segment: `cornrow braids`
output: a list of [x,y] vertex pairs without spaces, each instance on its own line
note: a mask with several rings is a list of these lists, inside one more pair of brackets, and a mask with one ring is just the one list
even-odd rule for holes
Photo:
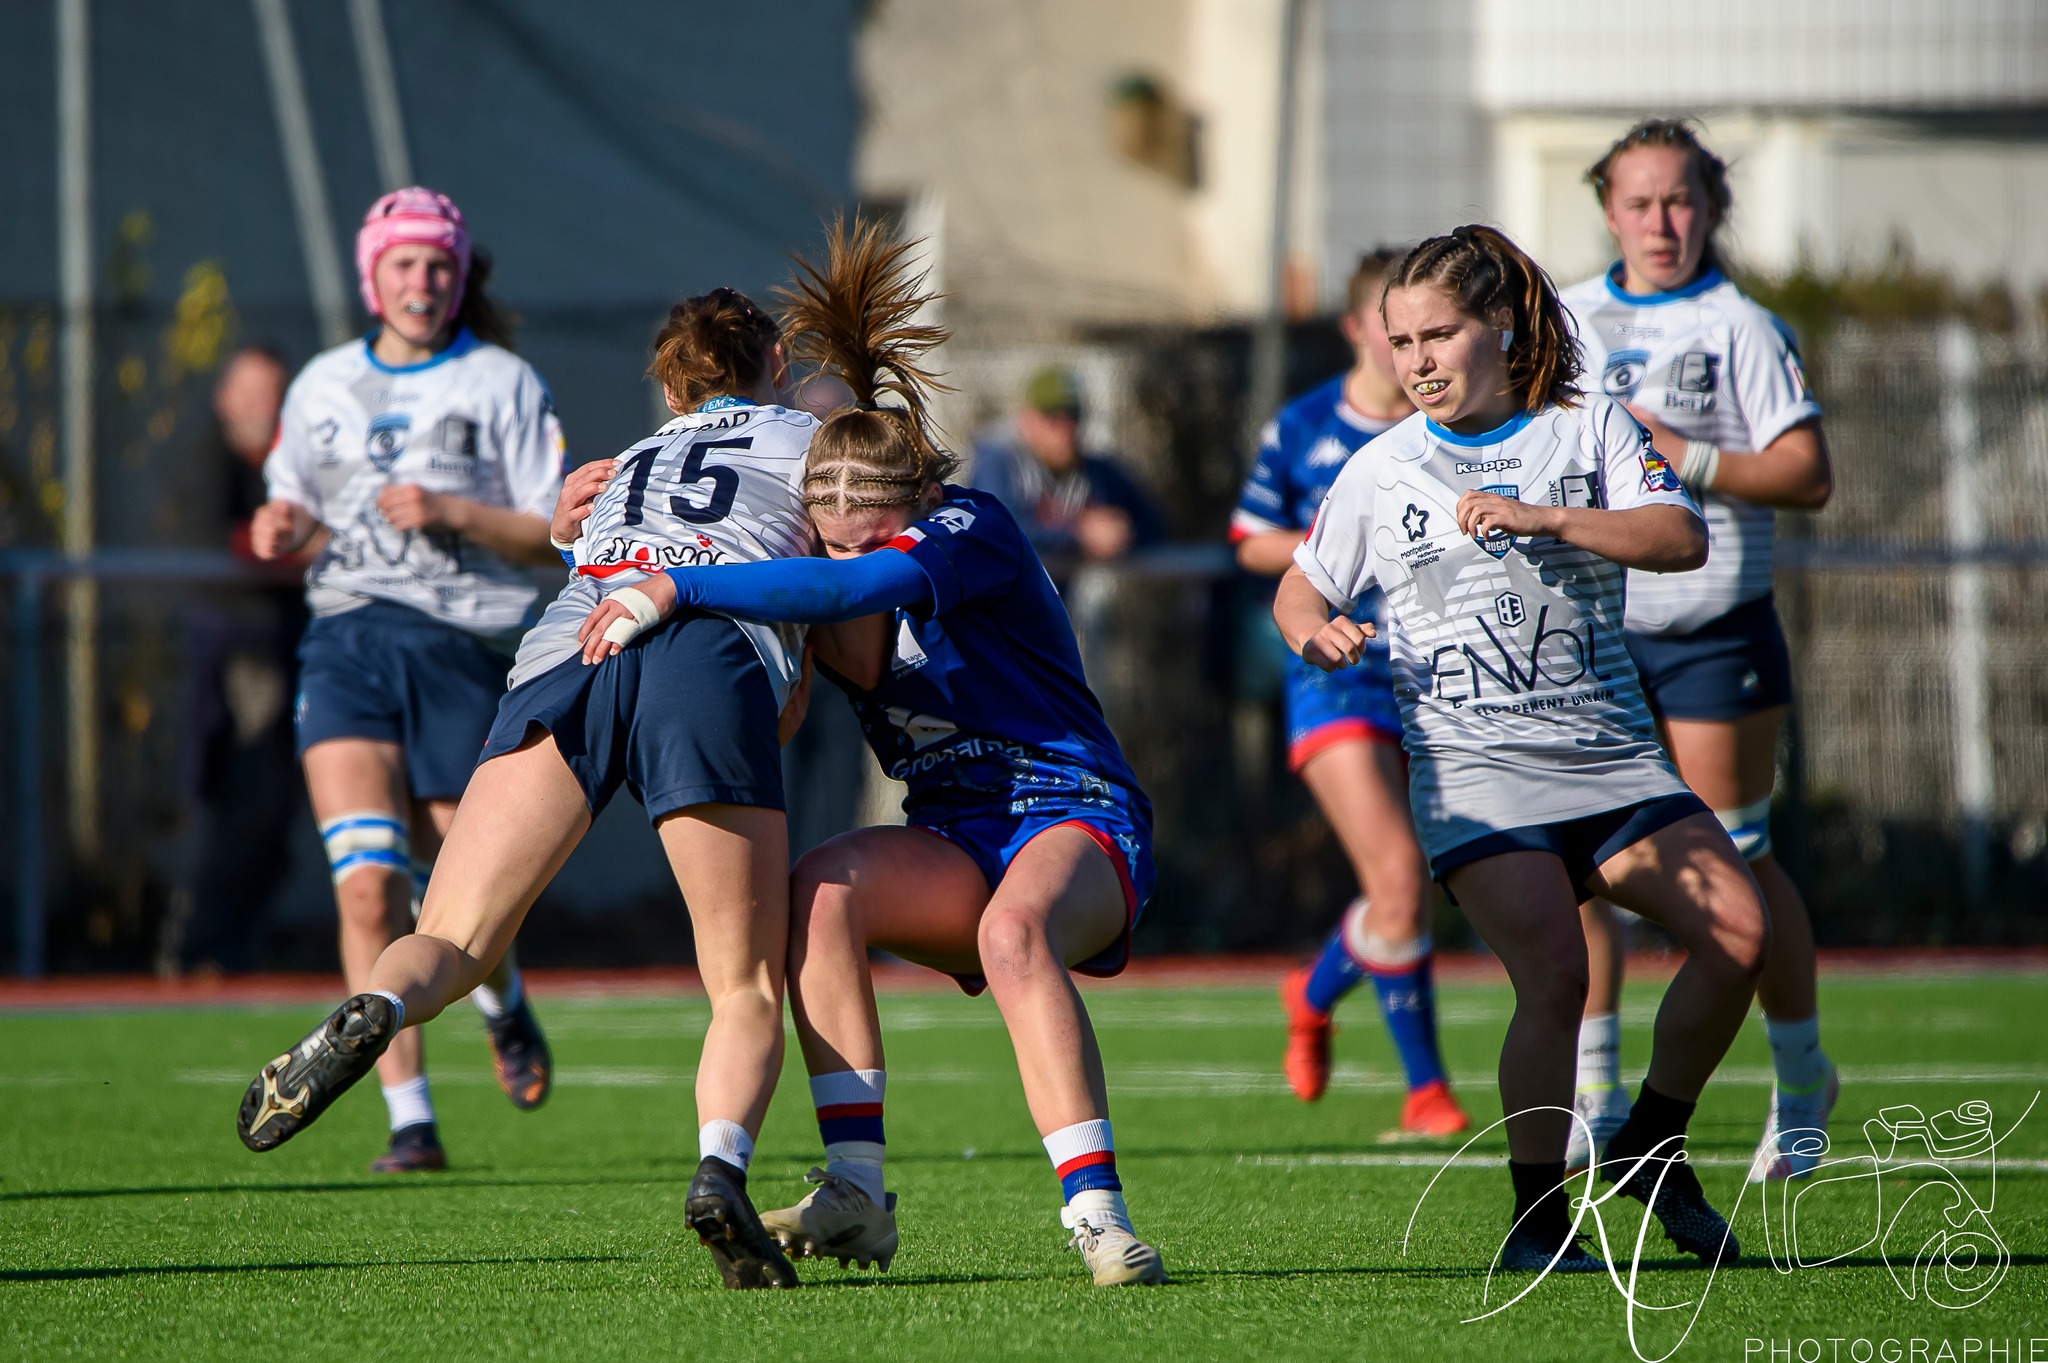
[[678,406],[687,411],[720,392],[739,394],[753,390],[766,374],[772,349],[782,337],[774,317],[737,290],[721,287],[676,304],[656,338],[654,355],[646,373],[661,383]]
[[913,272],[908,258],[919,242],[890,240],[878,223],[856,216],[849,227],[843,216],[830,224],[823,270],[798,257],[791,285],[777,292],[785,305],[784,320],[795,358],[840,377],[854,396],[854,406],[831,414],[811,440],[804,483],[805,505],[840,510],[892,507],[918,502],[927,486],[948,480],[959,462],[934,440],[928,409],[932,393],[947,389],[923,363],[927,354],[947,338],[945,329],[913,320],[935,296],[925,290],[925,274]]
[[1531,414],[1551,405],[1573,406],[1583,394],[1575,379],[1583,363],[1580,345],[1551,278],[1526,254],[1497,229],[1470,224],[1421,242],[1389,273],[1386,289],[1431,285],[1446,292],[1466,315],[1512,331],[1506,363],[1511,386]]
[[1638,121],[1587,170],[1585,177],[1604,208],[1610,199],[1613,164],[1621,154],[1639,147],[1659,147],[1684,151],[1715,215],[1715,227],[1725,222],[1732,207],[1732,196],[1728,183],[1726,161],[1704,146],[1690,120],[1653,118]]

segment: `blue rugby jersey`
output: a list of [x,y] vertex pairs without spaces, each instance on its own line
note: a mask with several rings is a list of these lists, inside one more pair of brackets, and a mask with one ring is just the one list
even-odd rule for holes
[[897,609],[890,669],[873,690],[863,690],[838,677],[885,772],[910,786],[905,811],[920,822],[942,817],[948,808],[986,809],[993,801],[1020,815],[1100,804],[1130,811],[1149,829],[1151,809],[1086,682],[1071,622],[1040,560],[1010,512],[992,494],[949,484],[944,503],[886,546],[909,556],[931,583],[931,603]]
[[[1229,528],[1232,544],[1258,533],[1285,530],[1307,534],[1336,479],[1351,458],[1371,440],[1399,424],[1366,418],[1343,402],[1345,375],[1341,374],[1284,405],[1262,431],[1258,455],[1244,485]],[[1299,742],[1307,731],[1356,710],[1333,693],[1372,692],[1386,703],[1373,708],[1392,718],[1391,662],[1384,631],[1369,643],[1358,667],[1327,676],[1289,652],[1285,672],[1291,742]],[[1362,594],[1350,617],[1358,623],[1380,623],[1382,597],[1376,587]]]

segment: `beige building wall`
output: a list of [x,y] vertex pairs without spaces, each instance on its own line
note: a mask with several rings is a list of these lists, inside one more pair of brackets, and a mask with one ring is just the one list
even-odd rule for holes
[[[1201,321],[1264,308],[1273,198],[1282,0],[877,0],[858,43],[866,112],[855,172],[863,194],[913,200],[917,224],[938,232],[934,259],[947,288],[946,320],[966,339],[1056,337],[1083,323]],[[1154,78],[1178,107],[1200,119],[1200,184],[1193,188],[1125,158],[1118,149],[1111,98],[1118,81],[1134,73]]]

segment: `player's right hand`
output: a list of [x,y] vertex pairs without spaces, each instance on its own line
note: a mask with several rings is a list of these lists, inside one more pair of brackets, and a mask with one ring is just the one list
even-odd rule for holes
[[550,522],[550,537],[558,545],[571,544],[580,536],[582,523],[589,516],[592,504],[617,471],[617,460],[607,458],[592,461],[575,468],[566,477]]
[[310,517],[301,522],[302,509],[289,501],[271,500],[256,508],[250,518],[250,550],[258,560],[269,561],[285,557],[297,551],[310,531]]
[[1331,620],[1320,630],[1304,642],[1301,651],[1303,660],[1328,673],[1359,663],[1369,639],[1377,636],[1373,624],[1360,624],[1343,615]]

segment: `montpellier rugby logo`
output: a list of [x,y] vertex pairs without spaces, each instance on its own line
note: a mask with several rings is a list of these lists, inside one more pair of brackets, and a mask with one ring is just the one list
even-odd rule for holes
[[[1505,531],[1493,530],[1482,536],[1474,536],[1475,542],[1486,552],[1497,559],[1503,559],[1512,547],[1514,537]],[[1519,485],[1507,484],[1481,486],[1478,491],[1497,495],[1512,500],[1518,500]]]
[[373,417],[369,425],[366,454],[371,465],[380,473],[388,473],[407,446],[410,426],[410,414],[403,412],[384,412]]

